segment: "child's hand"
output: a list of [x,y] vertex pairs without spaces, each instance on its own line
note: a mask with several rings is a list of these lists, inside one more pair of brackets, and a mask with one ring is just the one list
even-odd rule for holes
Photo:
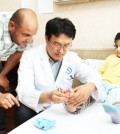
[[119,100],[118,102],[114,102],[113,105],[115,105],[120,104]]

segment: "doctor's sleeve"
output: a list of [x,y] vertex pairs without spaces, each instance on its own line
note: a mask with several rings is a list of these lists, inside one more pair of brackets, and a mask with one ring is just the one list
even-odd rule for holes
[[27,55],[27,51],[25,52],[24,50],[24,52],[21,59],[20,65],[18,71],[18,85],[16,89],[17,95],[19,96],[17,96],[21,103],[23,103],[23,104],[37,112],[41,111],[41,107],[40,104],[38,104],[39,99],[40,95],[41,92],[36,89],[34,83],[34,73],[33,64],[31,59],[32,59],[29,54],[29,52]]
[[101,85],[102,79],[98,72],[90,67],[91,66],[86,65],[83,61],[83,60],[78,57],[76,59],[76,72],[77,72],[75,77],[81,82],[84,83],[88,83],[90,82],[95,84],[97,90],[93,93],[92,92],[92,96],[96,99],[99,99],[102,93],[102,90]]

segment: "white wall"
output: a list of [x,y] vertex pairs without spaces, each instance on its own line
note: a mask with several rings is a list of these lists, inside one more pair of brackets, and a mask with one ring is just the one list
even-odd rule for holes
[[3,11],[14,11],[21,7],[21,0],[0,0],[0,12]]
[[[74,4],[64,5],[60,5],[54,4],[54,13],[50,14],[38,14],[36,8],[35,10],[38,16],[40,26],[36,35],[34,45],[38,45],[44,42],[44,31],[46,22],[50,19],[54,17],[65,17],[70,19],[75,24],[77,31],[76,37],[73,42],[73,48],[91,49],[100,48],[113,48],[113,44],[114,38],[117,32],[120,32],[120,0],[102,0],[104,1],[99,1],[93,2]],[[14,11],[19,8],[21,7],[21,0],[0,0],[0,11]],[[37,7],[37,1],[35,0],[35,4]]]
[[58,16],[62,17],[66,17],[70,19],[75,24],[77,31],[76,37],[73,43],[74,46],[72,47],[77,48],[83,48],[87,49],[92,48],[90,49],[99,48],[113,48],[114,38],[117,32],[120,32],[120,0],[108,0],[104,1],[99,1],[93,2],[68,5],[54,5],[54,13],[52,14],[47,14],[39,15],[40,22],[41,24],[40,28],[41,34],[38,30],[40,42],[44,42],[44,38],[43,36],[45,24],[48,20],[54,17]]

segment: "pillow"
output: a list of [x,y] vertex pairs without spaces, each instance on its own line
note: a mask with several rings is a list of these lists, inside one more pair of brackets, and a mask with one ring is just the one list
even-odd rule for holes
[[89,65],[89,66],[98,71],[100,67],[104,61],[105,60],[95,59],[86,59],[84,60],[85,64]]

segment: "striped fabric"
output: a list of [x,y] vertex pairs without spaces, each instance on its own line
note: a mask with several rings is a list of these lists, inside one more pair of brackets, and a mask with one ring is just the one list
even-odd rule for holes
[[11,41],[10,33],[9,32],[8,27],[8,23],[10,18],[12,14],[10,15],[11,14],[6,14],[2,13],[4,14],[0,14],[0,57],[1,61],[3,58],[3,60],[8,57],[12,54],[17,51],[24,51],[26,49],[31,47],[31,44],[27,45],[27,46],[26,48],[22,48],[18,45]]

